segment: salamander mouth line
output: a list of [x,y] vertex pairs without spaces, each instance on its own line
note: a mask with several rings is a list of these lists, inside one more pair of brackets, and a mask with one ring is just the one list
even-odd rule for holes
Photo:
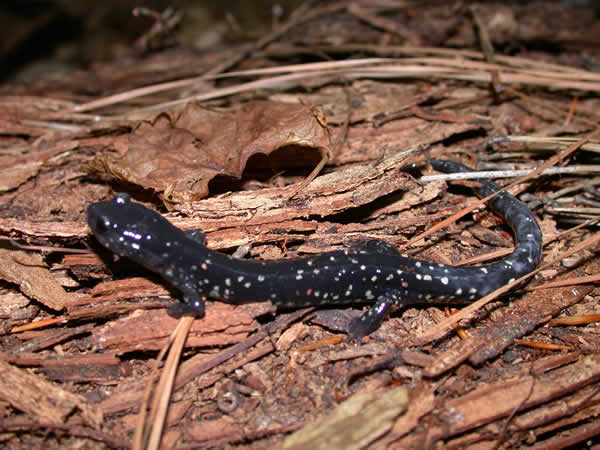
[[[370,302],[375,304],[361,316],[350,323],[348,338],[359,339],[377,329],[392,305],[403,306],[413,303],[444,303],[471,302],[514,281],[537,267],[541,258],[542,236],[537,221],[529,209],[515,197],[503,191],[491,198],[487,205],[502,217],[514,232],[516,243],[512,253],[498,262],[472,267],[459,267],[408,258],[401,255],[397,249],[382,241],[374,240],[358,244],[350,250],[335,251],[302,258],[271,261],[242,260],[208,249],[204,244],[204,235],[197,230],[185,232],[174,226],[158,213],[132,201],[126,193],[117,194],[114,199],[93,204],[87,210],[88,223],[97,241],[117,255],[127,257],[161,276],[182,293],[182,300],[169,305],[169,313],[174,316],[204,314],[204,300],[206,296],[233,303],[257,301],[270,301],[278,307],[295,308],[311,305],[329,305]],[[430,160],[431,167],[442,172],[451,173],[472,171],[468,167],[450,161]],[[480,197],[487,197],[501,189],[496,184],[477,178],[481,186],[475,190]]]

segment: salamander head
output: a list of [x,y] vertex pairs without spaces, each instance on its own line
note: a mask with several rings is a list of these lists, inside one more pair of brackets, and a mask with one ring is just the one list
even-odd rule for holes
[[87,211],[87,222],[96,238],[104,247],[121,256],[126,256],[143,265],[152,265],[165,251],[164,240],[177,237],[184,233],[171,224],[159,214],[137,203],[131,202],[128,194],[118,193],[113,200],[99,202],[91,205]]

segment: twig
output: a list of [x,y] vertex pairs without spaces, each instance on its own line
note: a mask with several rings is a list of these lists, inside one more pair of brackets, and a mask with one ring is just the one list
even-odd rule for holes
[[[420,178],[420,182],[427,182],[443,180],[460,180],[486,178],[488,179],[497,178],[509,178],[529,176],[536,169],[521,169],[519,170],[505,170],[483,171],[466,172],[447,174],[441,174],[424,176]],[[537,175],[552,175],[579,174],[600,173],[600,165],[577,165],[579,166],[555,167],[551,167],[544,170]]]

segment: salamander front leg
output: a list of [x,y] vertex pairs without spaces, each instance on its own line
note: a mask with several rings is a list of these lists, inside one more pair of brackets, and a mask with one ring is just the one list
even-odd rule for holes
[[206,236],[201,230],[197,229],[192,229],[184,231],[186,237],[202,245],[206,245]]
[[374,305],[359,317],[352,320],[349,325],[348,334],[348,340],[356,340],[359,344],[363,337],[368,335],[379,328],[382,321],[392,305],[397,302],[397,295],[391,292],[379,298]]
[[189,316],[200,317],[204,316],[205,308],[204,300],[201,295],[193,291],[188,292],[184,292],[183,301],[178,301],[171,303],[167,306],[167,311],[170,316],[177,318],[184,316]]

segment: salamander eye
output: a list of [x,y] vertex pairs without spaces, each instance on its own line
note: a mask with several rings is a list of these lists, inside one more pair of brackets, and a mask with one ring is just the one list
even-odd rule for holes
[[104,216],[100,216],[96,219],[95,228],[95,232],[103,234],[108,231],[108,230],[110,226],[110,221],[108,217]]
[[115,203],[120,204],[125,204],[130,202],[130,196],[126,193],[117,193],[114,199]]

